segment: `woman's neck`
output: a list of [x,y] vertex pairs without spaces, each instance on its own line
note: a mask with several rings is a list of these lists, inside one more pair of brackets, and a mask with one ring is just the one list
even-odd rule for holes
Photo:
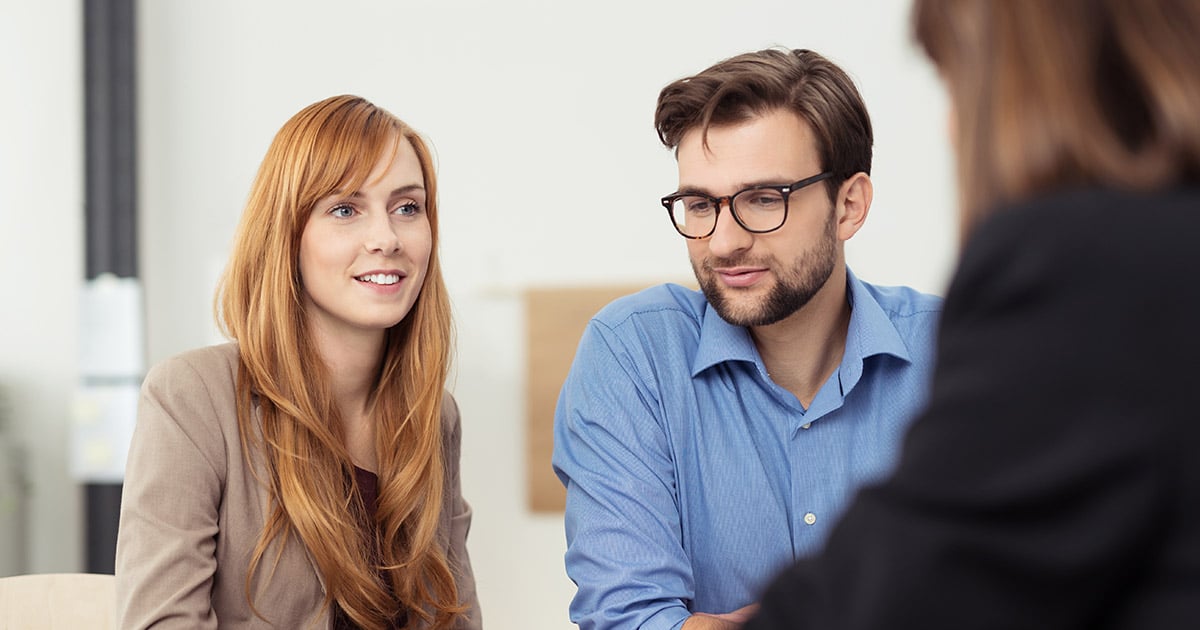
[[313,338],[330,379],[331,391],[341,422],[341,428],[346,441],[345,445],[355,465],[371,471],[376,471],[376,456],[374,448],[374,427],[367,414],[368,401],[377,379],[383,351],[384,339],[383,332],[352,336],[323,334],[318,330],[313,330]]

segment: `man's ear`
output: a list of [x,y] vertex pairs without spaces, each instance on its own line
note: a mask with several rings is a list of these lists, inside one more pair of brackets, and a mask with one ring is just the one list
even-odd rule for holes
[[836,212],[837,216],[837,233],[839,240],[844,241],[849,240],[864,224],[869,212],[873,197],[873,186],[869,176],[863,172],[858,172],[844,181],[838,192]]

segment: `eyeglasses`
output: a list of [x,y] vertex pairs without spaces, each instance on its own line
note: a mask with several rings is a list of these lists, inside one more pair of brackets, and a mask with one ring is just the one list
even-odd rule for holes
[[661,202],[668,212],[674,227],[683,236],[690,239],[704,239],[715,231],[717,220],[722,204],[727,204],[736,222],[745,230],[752,233],[766,233],[779,229],[786,222],[788,211],[788,199],[790,194],[808,186],[832,177],[833,172],[824,172],[788,185],[779,186],[771,185],[754,186],[737,192],[731,196],[717,197],[696,193],[674,193],[662,198]]

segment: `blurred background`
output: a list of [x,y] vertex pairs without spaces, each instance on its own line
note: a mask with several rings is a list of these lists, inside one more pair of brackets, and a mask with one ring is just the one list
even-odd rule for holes
[[[527,508],[524,291],[552,287],[636,284],[691,278],[683,240],[673,232],[657,199],[676,188],[675,164],[651,126],[655,98],[665,84],[737,53],[773,46],[813,48],[842,65],[858,82],[875,124],[875,201],[866,226],[848,245],[849,264],[862,279],[942,293],[955,254],[954,194],[942,88],[908,38],[908,3],[891,0],[789,1],[489,1],[143,0],[136,8],[137,249],[145,366],[191,347],[221,342],[212,320],[212,295],[252,178],[273,134],[297,109],[331,94],[357,93],[394,112],[429,137],[438,157],[443,228],[441,250],[456,317],[457,361],[450,384],[464,415],[463,481],[476,515],[469,543],[488,628],[565,629],[573,586],[563,571],[562,515]],[[84,571],[84,483],[71,464],[73,406],[80,381],[85,267],[84,0],[0,1],[0,207],[0,574]]]

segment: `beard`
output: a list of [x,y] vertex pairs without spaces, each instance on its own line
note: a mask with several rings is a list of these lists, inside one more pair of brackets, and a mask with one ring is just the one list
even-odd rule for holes
[[[790,269],[782,269],[770,259],[752,260],[748,258],[726,259],[705,258],[700,264],[692,260],[693,271],[708,302],[724,320],[734,325],[750,327],[774,324],[788,317],[808,304],[830,278],[837,260],[836,216],[831,211],[820,239],[814,246],[795,258]],[[742,265],[761,266],[776,270],[777,281],[762,300],[751,304],[739,304],[736,293],[741,290],[724,288],[713,271],[713,267],[733,267]]]

